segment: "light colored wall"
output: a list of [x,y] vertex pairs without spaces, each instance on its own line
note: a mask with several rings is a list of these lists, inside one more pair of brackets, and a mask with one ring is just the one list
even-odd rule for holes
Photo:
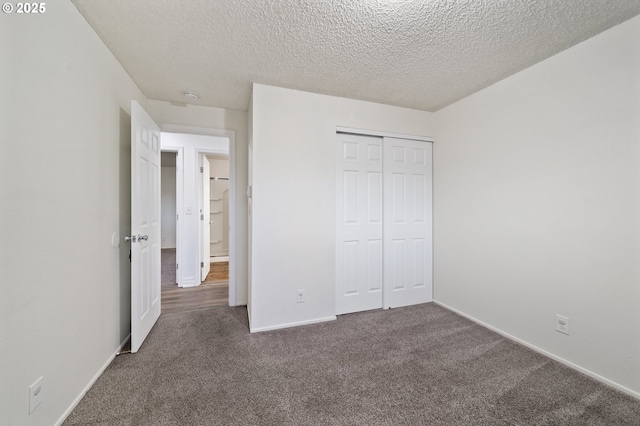
[[247,186],[248,128],[247,111],[239,111],[193,105],[183,106],[177,106],[168,102],[153,100],[148,100],[146,108],[150,115],[161,127],[165,131],[172,125],[199,127],[211,129],[230,130],[235,132],[235,176],[237,192],[236,197],[235,213],[237,253],[235,269],[236,283],[236,305],[247,305],[247,275],[248,271],[247,256],[247,200],[245,190]]
[[[216,198],[222,198],[222,201],[211,203],[216,207],[211,210],[219,210],[223,213],[211,215],[210,241],[214,241],[218,240],[223,242],[217,244],[211,243],[210,256],[227,256],[229,253],[229,196],[230,194],[228,182],[211,180],[210,185],[210,195],[212,199],[215,193]],[[209,158],[210,166],[210,177],[229,177],[229,159]],[[241,196],[244,196],[244,192]]]
[[229,159],[221,159],[213,158],[209,159],[210,165],[210,173],[211,177],[229,177]]
[[[614,382],[640,397],[640,118],[640,18],[635,18],[450,106],[436,113],[437,130],[434,154],[435,299],[485,323]],[[554,332],[555,313],[571,317],[571,336]]]
[[176,248],[176,167],[163,167],[161,169],[161,233],[162,237],[161,248]]
[[[46,15],[32,17],[0,14],[0,74],[0,140],[3,148],[0,160],[0,233],[2,240],[0,247],[0,391],[0,425],[52,425],[59,421],[87,386],[110,360],[130,329],[130,274],[127,243],[112,248],[112,233],[120,242],[130,229],[130,103],[133,98],[145,106],[146,99],[70,1],[48,2]],[[43,375],[43,404],[32,414],[28,415],[28,386]]]
[[[183,148],[183,209],[178,208],[176,212],[179,216],[179,239],[178,244],[180,248],[177,254],[177,261],[179,265],[181,277],[180,287],[192,287],[200,284],[200,253],[199,249],[202,237],[200,230],[200,210],[202,195],[201,175],[199,171],[200,158],[199,151],[204,150],[224,153],[228,152],[228,138],[193,134],[167,133],[163,132],[161,138],[161,145],[163,150]],[[186,213],[187,207],[191,208],[191,214]],[[179,171],[182,166],[178,165]]]
[[[252,153],[252,177],[253,193],[251,223],[252,234],[251,247],[251,327],[252,331],[331,319],[335,316],[335,245],[336,125],[416,135],[430,136],[434,130],[432,113],[255,84],[253,88]],[[306,303],[296,303],[296,289],[305,289]]]
[[248,107],[247,126],[248,130],[247,139],[247,176],[248,180],[247,185],[247,262],[248,266],[247,271],[247,311],[250,324],[251,322],[251,317],[252,307],[251,303],[252,297],[251,287],[252,277],[252,271],[250,266],[253,264],[252,259],[251,243],[252,239],[252,200],[251,196],[253,181],[253,176],[252,172],[253,168],[253,96],[251,96]]

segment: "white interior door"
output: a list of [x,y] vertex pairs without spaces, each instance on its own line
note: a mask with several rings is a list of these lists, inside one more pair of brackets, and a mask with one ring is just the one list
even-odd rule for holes
[[132,101],[131,112],[132,141],[131,174],[132,191],[131,210],[132,229],[131,243],[131,353],[137,352],[160,315],[161,311],[161,270],[160,255],[161,251],[160,190],[160,129],[136,101]]
[[202,171],[201,175],[202,183],[201,199],[202,206],[200,220],[201,218],[201,233],[202,237],[201,254],[201,281],[205,280],[210,271],[210,241],[211,217],[210,213],[211,209],[210,204],[210,164],[207,158],[202,154]]
[[384,308],[391,308],[428,302],[432,300],[432,147],[431,143],[395,138],[384,138],[383,150],[384,178]]
[[336,272],[336,314],[382,308],[383,274],[382,270],[383,242],[383,220],[382,197],[383,184],[382,161],[382,139],[378,137],[338,134],[337,153],[338,164],[337,169]]

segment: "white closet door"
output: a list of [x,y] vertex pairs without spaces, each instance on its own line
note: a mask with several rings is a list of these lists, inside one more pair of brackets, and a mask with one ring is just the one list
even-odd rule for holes
[[382,231],[383,216],[382,203],[383,178],[382,173],[382,138],[356,135],[338,134],[337,153],[337,203],[336,292],[336,313],[340,314],[382,308],[382,259],[383,254]]
[[428,302],[432,299],[432,143],[392,138],[384,138],[383,151],[384,179],[384,309]]

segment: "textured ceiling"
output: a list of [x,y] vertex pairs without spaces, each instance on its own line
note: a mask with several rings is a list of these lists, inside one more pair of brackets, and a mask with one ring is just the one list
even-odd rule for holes
[[436,110],[603,31],[640,13],[640,0],[187,0],[72,0],[148,98],[185,103],[183,91],[198,91],[200,99],[190,103],[242,110],[247,110],[252,82],[432,111]]

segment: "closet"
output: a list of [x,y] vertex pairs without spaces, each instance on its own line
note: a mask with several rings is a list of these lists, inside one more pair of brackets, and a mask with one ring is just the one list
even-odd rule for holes
[[336,289],[336,315],[373,309],[399,307],[432,301],[432,144],[427,141],[400,138],[337,133]]
[[228,256],[229,252],[229,161],[227,157],[218,155],[219,156],[209,156],[210,165],[209,200],[209,212],[210,234],[209,242],[210,246],[210,257]]
[[228,238],[229,220],[229,201],[228,197],[229,193],[228,184],[229,186],[228,178],[212,177],[210,183],[210,253],[210,257],[224,256],[228,256],[229,250]]

